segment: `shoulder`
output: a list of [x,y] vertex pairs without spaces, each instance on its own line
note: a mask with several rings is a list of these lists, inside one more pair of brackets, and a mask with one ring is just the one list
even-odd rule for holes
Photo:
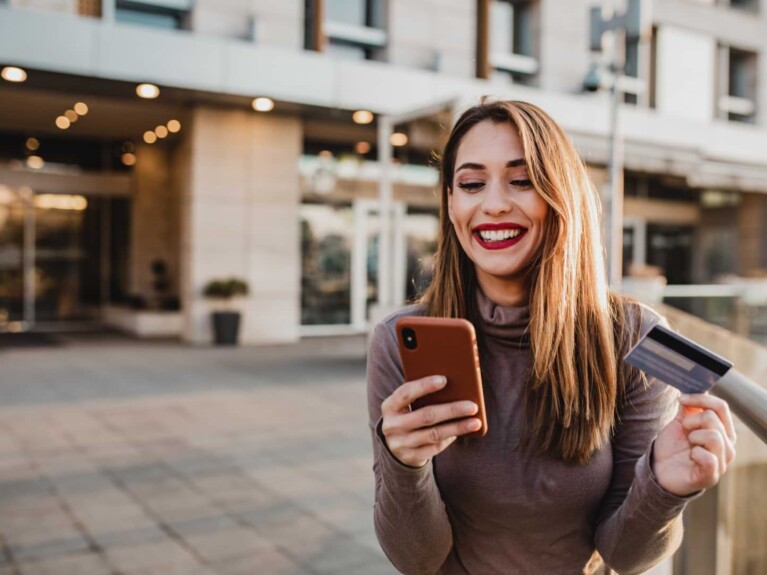
[[649,306],[631,297],[615,294],[615,305],[617,313],[615,314],[616,328],[618,332],[623,334],[624,338],[628,338],[627,344],[632,344],[656,325],[658,324],[667,325],[666,318]]

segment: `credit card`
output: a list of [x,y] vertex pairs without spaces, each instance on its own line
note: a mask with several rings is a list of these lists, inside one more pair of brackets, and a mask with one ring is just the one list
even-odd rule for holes
[[689,339],[661,325],[656,325],[644,335],[626,355],[624,361],[652,376],[688,394],[705,392],[711,389],[728,370],[732,367],[732,363]]

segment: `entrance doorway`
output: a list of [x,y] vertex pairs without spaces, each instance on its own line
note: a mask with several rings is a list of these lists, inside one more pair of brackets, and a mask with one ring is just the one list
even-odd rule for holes
[[[302,205],[302,332],[307,335],[366,331],[369,327],[371,307],[378,301],[378,245],[380,230],[380,209],[378,200],[360,199],[351,205],[307,204]],[[436,210],[420,210],[408,207],[402,202],[394,202],[392,207],[393,269],[396,301],[404,303],[413,301],[431,281],[432,260],[436,245],[439,218]]]
[[27,187],[0,186],[0,331],[24,331],[32,329],[64,329],[98,320],[102,306],[108,302],[117,277],[128,260],[115,251],[113,237],[127,228],[129,199],[66,193],[37,193]]

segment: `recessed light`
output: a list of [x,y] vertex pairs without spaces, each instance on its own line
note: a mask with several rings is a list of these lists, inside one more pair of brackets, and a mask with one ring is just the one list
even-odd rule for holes
[[400,132],[396,132],[391,135],[390,140],[391,145],[396,147],[400,147],[405,146],[408,142],[408,136],[405,134]]
[[88,105],[82,102],[77,102],[74,106],[74,110],[78,115],[82,116],[86,115],[89,111]]
[[28,157],[26,161],[29,168],[38,170],[44,167],[45,163],[42,157],[36,155],[32,155]]
[[5,80],[10,82],[14,82],[18,83],[23,82],[27,79],[27,74],[25,70],[21,68],[13,66],[7,66],[2,69],[2,72],[0,72],[0,76]]
[[65,116],[60,116],[56,118],[55,123],[57,127],[63,130],[65,130],[69,128],[71,124],[70,120]]
[[358,124],[368,124],[372,122],[374,118],[374,116],[372,112],[365,110],[359,110],[354,113],[352,117],[354,122]]
[[139,97],[147,99],[153,99],[158,97],[160,93],[159,87],[153,84],[147,83],[141,83],[136,88],[136,93]]
[[40,147],[40,141],[33,137],[31,137],[26,140],[26,148],[31,151],[35,151],[39,149]]
[[132,166],[136,164],[136,158],[135,154],[128,152],[122,154],[121,159],[122,163],[127,166]]
[[254,110],[261,112],[268,112],[272,110],[275,106],[274,102],[272,99],[265,97],[257,97],[252,102],[252,106]]
[[323,150],[318,153],[319,157],[328,159],[332,159],[333,157],[333,153],[329,150]]
[[361,141],[356,143],[355,148],[356,153],[363,155],[368,153],[369,152],[371,148],[371,144],[365,141]]
[[167,123],[167,128],[169,132],[174,133],[178,133],[181,129],[181,124],[178,120],[172,119]]
[[169,132],[167,128],[163,125],[158,125],[155,129],[154,131],[157,137],[161,139],[167,137]]
[[64,115],[70,122],[71,123],[75,123],[79,119],[79,115],[73,110],[69,109],[64,114]]
[[157,137],[154,131],[146,131],[143,136],[144,141],[148,144],[152,144],[156,142],[157,141]]

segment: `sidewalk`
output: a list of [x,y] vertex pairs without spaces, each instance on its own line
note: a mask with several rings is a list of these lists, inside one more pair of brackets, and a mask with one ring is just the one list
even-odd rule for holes
[[379,548],[372,529],[373,495],[370,438],[367,428],[364,376],[364,339],[311,339],[290,347],[218,349],[189,347],[170,342],[139,342],[115,336],[66,337],[62,346],[0,348],[0,575],[221,574],[233,575],[395,574]]

